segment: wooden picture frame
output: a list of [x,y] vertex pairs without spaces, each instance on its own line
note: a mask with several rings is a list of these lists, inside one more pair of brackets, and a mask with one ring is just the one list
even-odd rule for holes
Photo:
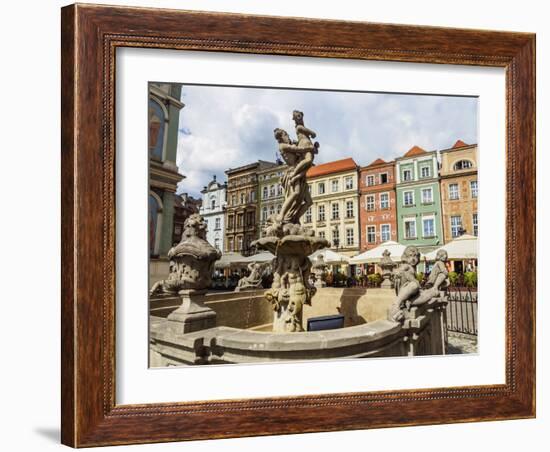
[[[76,4],[62,8],[62,373],[62,443],[75,447],[187,440],[461,422],[535,417],[535,38],[534,34],[382,24],[151,9],[84,5]],[[500,385],[317,395],[310,396],[118,406],[115,402],[115,97],[115,50],[120,47],[134,47],[303,56],[502,67],[506,69],[506,190],[506,383]],[[316,33],[301,33],[307,27],[315,29]],[[521,278],[517,278],[516,269],[521,269]]]

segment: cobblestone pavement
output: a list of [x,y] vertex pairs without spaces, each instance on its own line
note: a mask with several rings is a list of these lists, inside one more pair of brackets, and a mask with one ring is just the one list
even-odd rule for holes
[[447,354],[460,354],[477,353],[477,336],[466,335],[462,334],[453,333],[449,333],[448,337]]

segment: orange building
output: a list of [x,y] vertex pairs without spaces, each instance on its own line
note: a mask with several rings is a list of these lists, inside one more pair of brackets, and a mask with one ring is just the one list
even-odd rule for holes
[[359,214],[361,233],[361,251],[365,251],[375,247],[384,242],[390,240],[397,241],[396,203],[395,198],[395,161],[387,162],[381,159],[377,159],[368,166],[360,168],[359,188],[360,194],[360,203]]
[[441,159],[440,176],[444,237],[446,244],[463,234],[478,235],[478,185],[477,144],[468,145],[459,139],[452,148],[440,151]]

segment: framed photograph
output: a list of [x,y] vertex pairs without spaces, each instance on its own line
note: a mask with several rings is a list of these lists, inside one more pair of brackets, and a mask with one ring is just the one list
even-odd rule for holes
[[73,4],[62,9],[62,443],[78,447],[535,417],[535,38],[533,34]]

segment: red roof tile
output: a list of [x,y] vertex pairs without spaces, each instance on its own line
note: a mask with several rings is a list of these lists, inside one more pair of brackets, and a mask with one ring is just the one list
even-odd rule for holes
[[368,165],[366,166],[368,167],[380,165],[388,163],[387,162],[380,158],[377,159]]
[[466,143],[459,139],[460,140],[457,140],[455,144],[454,144],[452,148],[458,148],[468,146]]
[[427,153],[428,152],[418,146],[414,145],[405,155],[404,153],[404,157],[410,157]]
[[306,177],[316,177],[324,175],[346,171],[356,169],[357,165],[353,159],[354,158],[348,158],[339,160],[325,163],[314,166],[307,171]]

